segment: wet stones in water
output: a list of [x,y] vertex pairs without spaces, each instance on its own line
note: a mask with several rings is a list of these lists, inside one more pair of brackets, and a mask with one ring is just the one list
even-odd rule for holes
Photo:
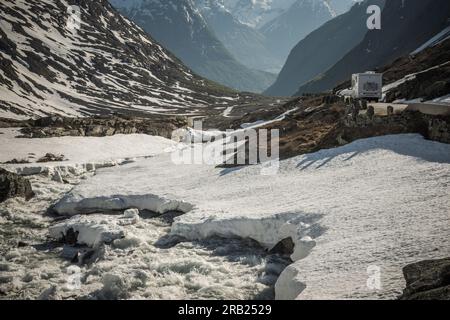
[[62,240],[65,244],[61,253],[61,257],[65,259],[69,260],[73,263],[78,263],[82,264],[89,260],[94,254],[95,250],[85,246],[78,246],[77,241],[79,233],[78,231],[74,231],[73,228],[69,228],[63,237]]
[[79,233],[78,231],[74,231],[73,228],[69,228],[71,229],[68,229],[65,235],[63,235],[62,240],[62,242],[68,245],[72,245],[72,246],[77,244],[77,240]]
[[166,235],[157,240],[154,244],[155,247],[162,249],[168,249],[173,247],[179,244],[179,243],[187,241],[184,237],[179,236],[175,235],[169,235],[171,234],[167,235]]
[[66,245],[65,245],[61,253],[61,257],[70,261],[73,263],[76,263],[83,264],[89,261],[89,259],[93,257],[96,251],[92,249],[87,247],[77,247]]
[[21,248],[29,246],[29,244],[25,242],[21,241],[19,241],[17,245],[18,248]]
[[26,179],[16,174],[0,168],[0,203],[5,201],[10,198],[17,197],[24,197],[27,201],[31,199],[35,195],[32,189],[30,182]]

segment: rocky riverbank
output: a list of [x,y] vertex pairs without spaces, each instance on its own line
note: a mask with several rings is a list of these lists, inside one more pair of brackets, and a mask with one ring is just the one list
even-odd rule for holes
[[22,127],[21,132],[23,138],[43,138],[69,136],[90,136],[97,137],[110,136],[118,134],[145,134],[165,137],[170,138],[173,131],[179,128],[187,126],[187,118],[183,117],[156,117],[146,118],[130,117],[115,115],[117,116],[100,116],[77,118],[54,116],[22,121],[10,120],[4,119],[0,120],[0,127]]
[[27,200],[31,199],[34,195],[30,182],[26,179],[22,177],[15,173],[10,172],[4,169],[0,168],[0,204],[10,198],[17,197],[22,197]]

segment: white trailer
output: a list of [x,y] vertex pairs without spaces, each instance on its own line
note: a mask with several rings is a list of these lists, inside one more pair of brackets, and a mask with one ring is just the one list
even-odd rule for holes
[[352,94],[353,98],[373,100],[374,99],[380,100],[382,97],[382,74],[373,72],[366,72],[364,73],[358,73],[352,75]]

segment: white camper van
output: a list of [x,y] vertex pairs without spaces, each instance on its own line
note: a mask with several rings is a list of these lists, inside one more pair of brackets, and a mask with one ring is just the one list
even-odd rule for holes
[[373,72],[367,72],[363,73],[352,74],[352,95],[354,98],[371,100],[372,99],[376,99],[378,100],[382,98],[382,74]]

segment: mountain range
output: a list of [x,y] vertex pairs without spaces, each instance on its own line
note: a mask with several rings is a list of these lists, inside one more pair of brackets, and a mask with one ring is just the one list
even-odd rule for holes
[[241,22],[255,29],[259,29],[267,23],[276,18],[288,10],[290,6],[294,4],[297,0],[219,0],[225,8],[235,17]]
[[[223,2],[204,0],[184,0],[177,2],[149,0],[128,0],[122,10],[127,12],[132,22],[122,15],[106,0],[80,0],[76,2],[81,11],[78,26],[74,28],[66,2],[62,0],[9,0],[0,3],[0,66],[0,117],[24,118],[57,114],[68,116],[80,116],[94,114],[126,113],[140,115],[157,114],[180,115],[230,114],[226,110],[230,107],[234,114],[249,112],[272,105],[277,100],[253,94],[237,92],[218,83],[242,90],[262,90],[263,86],[255,79],[256,75],[234,57],[256,66],[264,64],[263,57],[269,56],[266,38],[260,31],[238,20]],[[354,5],[349,12],[336,16],[300,41],[291,53],[276,82],[266,93],[277,96],[299,95],[330,90],[349,79],[351,73],[369,70],[380,70],[400,57],[413,56],[426,44],[448,36],[450,4],[447,0],[387,0],[382,13],[382,29],[368,31],[365,25],[367,16],[366,7],[371,4],[383,5],[385,0],[366,0]],[[426,97],[434,97],[445,92],[447,87],[433,71],[430,85],[439,87]],[[185,48],[186,57],[197,63],[201,72],[191,69],[172,52]],[[421,89],[402,88],[400,93],[392,93],[391,98],[413,96],[412,91],[418,94],[427,90]],[[133,21],[146,23],[149,16],[150,26],[156,30],[151,35]],[[409,69],[403,63],[388,70],[391,74]],[[172,44],[160,45],[152,35]],[[420,72],[420,66],[429,66],[419,62],[413,72]],[[251,103],[251,109],[235,107]],[[150,11],[141,5],[152,3]],[[252,71],[258,74],[269,74],[262,71]],[[273,61],[268,60],[266,66],[273,65]],[[203,78],[200,73],[209,75]]]
[[243,91],[262,92],[272,85],[292,48],[309,33],[338,14],[344,12],[355,0],[200,0],[169,0],[165,1],[147,0],[109,0],[119,11],[141,27],[194,71],[202,76],[232,88]]
[[275,75],[268,72],[252,69],[237,61],[217,37],[197,8],[192,0],[166,0],[162,1],[150,0],[110,0],[111,4],[124,15],[141,27],[157,41],[168,49],[186,65],[199,75],[227,86],[241,91],[260,92],[269,86],[275,79]]
[[260,30],[265,37],[275,55],[285,61],[293,47],[301,40],[310,33],[332,18],[333,13],[325,1],[309,0],[297,0],[289,9],[279,16],[266,24]]
[[225,108],[227,104],[237,98],[238,94],[213,82],[200,78],[140,28],[116,12],[106,0],[77,0],[80,11],[80,19],[73,21],[68,11],[67,2],[60,0],[16,0],[0,2],[0,63],[1,67],[0,80],[0,117],[23,118],[56,114],[71,116],[79,116],[93,114],[107,114],[117,112],[132,114],[162,113],[167,114],[201,114],[206,106]]
[[230,12],[223,3],[225,0],[195,0],[195,4],[211,29],[226,48],[239,62],[250,68],[274,73],[278,73],[282,66],[284,61],[271,51],[265,36],[257,29],[252,27],[247,24],[243,23]]
[[[221,4],[234,18],[243,23],[260,32],[264,38],[266,46],[270,51],[272,55],[284,63],[289,53],[294,46],[307,35],[328,20],[347,11],[355,1],[353,0],[220,0],[215,2]],[[275,70],[279,73],[281,66]]]

